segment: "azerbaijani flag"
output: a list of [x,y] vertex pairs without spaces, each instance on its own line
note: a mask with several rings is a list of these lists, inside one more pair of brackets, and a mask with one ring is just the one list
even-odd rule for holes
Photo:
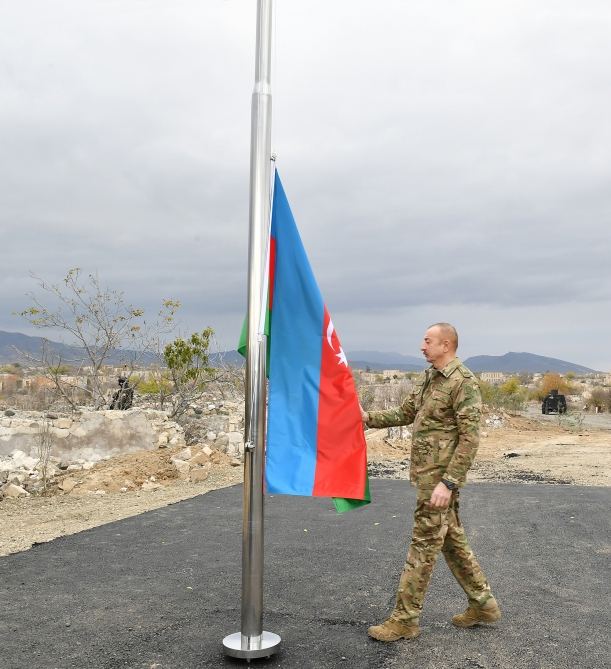
[[[315,279],[277,172],[275,178],[271,228],[267,332],[270,339],[268,424],[266,458],[266,483],[268,493],[333,497],[336,509],[341,512],[370,502],[367,474],[366,447],[357,394],[347,360]],[[246,333],[243,329],[239,350],[245,353]]]

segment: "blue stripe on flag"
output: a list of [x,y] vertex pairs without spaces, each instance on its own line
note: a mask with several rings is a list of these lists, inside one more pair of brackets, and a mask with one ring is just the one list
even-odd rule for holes
[[272,235],[276,241],[276,262],[271,324],[270,388],[266,461],[267,492],[300,495],[312,495],[316,467],[319,390],[324,303],[310,266],[279,177],[276,172],[272,220]]

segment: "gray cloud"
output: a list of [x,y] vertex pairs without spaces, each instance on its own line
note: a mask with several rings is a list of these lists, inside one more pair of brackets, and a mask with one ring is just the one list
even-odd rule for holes
[[[395,0],[382,3],[313,1],[306,3],[277,3],[273,65],[274,143],[284,184],[316,274],[346,348],[382,348],[415,353],[422,328],[434,320],[455,319],[468,354],[528,350],[611,369],[607,344],[611,318],[611,281],[608,268],[611,204],[611,134],[607,120],[611,92],[611,9],[602,1],[579,6],[567,1],[486,3],[482,0],[416,5]],[[10,313],[24,303],[24,293],[34,287],[27,271],[56,280],[72,265],[98,272],[108,284],[123,288],[131,301],[153,310],[165,296],[182,300],[184,330],[214,325],[222,345],[233,346],[246,304],[249,120],[253,72],[255,3],[238,0],[158,2],[48,2],[29,0],[4,10],[0,61],[0,225],[3,230],[0,329],[26,329]]]

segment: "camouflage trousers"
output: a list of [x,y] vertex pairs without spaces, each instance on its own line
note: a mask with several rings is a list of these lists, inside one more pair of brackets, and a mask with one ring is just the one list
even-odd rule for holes
[[463,527],[459,518],[459,495],[458,490],[453,491],[449,506],[444,509],[436,509],[429,506],[432,490],[419,490],[414,518],[412,538],[404,568],[401,575],[395,606],[392,617],[400,621],[413,621],[419,618],[425,596],[438,555],[442,552],[452,573],[468,597],[469,603],[482,606],[492,595],[489,584],[470,547]]

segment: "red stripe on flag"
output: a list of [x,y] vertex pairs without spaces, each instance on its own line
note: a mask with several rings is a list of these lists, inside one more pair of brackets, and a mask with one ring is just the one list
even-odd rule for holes
[[273,305],[274,285],[275,274],[276,268],[276,241],[274,237],[270,237],[269,267],[269,276],[268,299],[268,310],[271,310]]
[[326,306],[324,310],[319,396],[317,442],[317,456],[313,495],[359,499],[364,499],[366,483],[366,445],[357,395],[353,379],[337,335],[334,330]]

